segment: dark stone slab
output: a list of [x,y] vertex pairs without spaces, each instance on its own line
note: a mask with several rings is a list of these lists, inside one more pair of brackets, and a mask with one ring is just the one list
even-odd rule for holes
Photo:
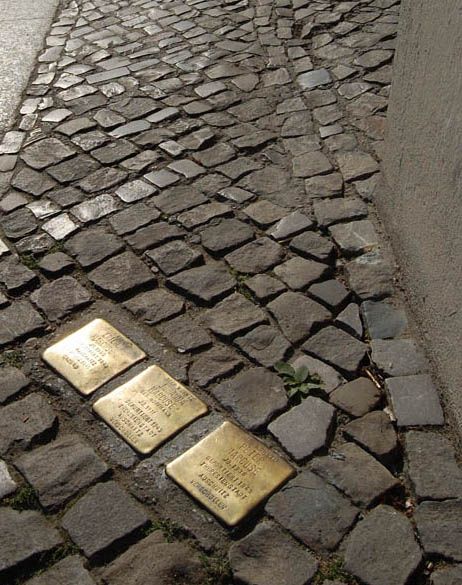
[[399,485],[399,481],[373,457],[353,443],[347,443],[336,449],[331,455],[314,459],[310,465],[310,469],[348,496],[356,505],[363,507],[369,507],[388,492]]
[[31,299],[37,306],[52,322],[60,319],[91,302],[91,294],[76,280],[72,277],[68,276],[64,276],[54,281],[46,284],[31,295]]
[[343,431],[346,437],[352,440],[386,464],[392,462],[397,454],[398,444],[398,439],[392,423],[388,415],[381,411],[373,411],[358,419],[351,422],[346,425]]
[[234,251],[226,255],[225,260],[232,268],[241,273],[256,274],[260,272],[264,272],[277,264],[283,259],[284,249],[277,243],[266,237],[262,237],[245,245]]
[[23,290],[32,287],[38,283],[37,275],[32,271],[14,258],[10,258],[0,263],[0,280],[4,285],[9,293],[18,294]]
[[66,254],[62,252],[53,252],[55,253],[48,254],[39,262],[39,266],[42,271],[48,276],[59,276],[64,273],[69,271],[73,268],[75,264],[73,260]]
[[201,327],[187,315],[182,315],[166,322],[158,326],[158,331],[167,338],[170,343],[176,348],[182,351],[190,351],[199,349],[210,345],[212,341],[207,331]]
[[[35,196],[38,197],[56,186],[56,182],[45,173],[40,173],[28,167],[25,167],[19,171],[11,182],[11,186],[15,188]],[[60,164],[66,164],[65,162]]]
[[440,502],[434,501],[426,501],[421,503],[417,508],[415,512],[414,517],[417,527],[417,531],[424,550],[427,555],[437,555],[451,560],[462,561],[462,500],[449,500]]
[[158,289],[142,293],[125,302],[124,307],[150,325],[156,324],[166,319],[174,317],[183,312],[185,304],[181,298],[163,289]]
[[267,321],[267,317],[263,310],[257,306],[241,294],[236,292],[231,295],[212,308],[207,311],[202,319],[202,323],[217,335],[228,338],[244,332],[258,325]]
[[271,433],[292,456],[298,461],[304,460],[320,449],[326,447],[334,421],[335,409],[320,398],[310,397],[303,399],[301,403],[280,416],[267,427]]
[[227,252],[252,240],[254,236],[254,231],[249,225],[236,219],[225,219],[218,224],[213,226],[207,227],[201,232],[201,242],[205,249],[214,254],[219,254]]
[[15,211],[2,218],[0,222],[6,236],[8,238],[12,240],[17,240],[36,231],[38,226],[34,215],[27,209],[22,208]]
[[381,391],[370,379],[361,377],[339,387],[330,395],[329,399],[332,404],[343,410],[352,416],[357,417],[361,417],[377,406],[381,399]]
[[90,446],[83,442],[78,435],[69,435],[60,438],[49,444],[38,448],[20,457],[14,464],[18,468],[32,486],[38,495],[41,505],[48,510],[55,510],[75,496],[82,490],[97,481],[108,471],[108,467],[97,455]]
[[236,339],[235,342],[244,354],[261,365],[268,367],[273,367],[278,361],[283,361],[287,353],[292,345],[281,335],[277,329],[271,326],[262,325],[252,330],[245,335]]
[[414,536],[412,526],[407,518],[403,514],[388,506],[380,506],[375,509],[363,520],[359,522],[347,540],[345,550],[345,559],[344,568],[368,585],[405,585],[422,561],[422,554]]
[[26,582],[26,585],[95,585],[95,582],[88,571],[85,568],[81,558],[75,555],[64,558],[46,571]]
[[82,179],[98,169],[100,166],[97,162],[88,155],[79,155],[71,160],[67,160],[49,168],[47,172],[55,179],[61,183],[68,183]]
[[303,346],[303,350],[349,374],[355,374],[366,354],[367,349],[367,345],[348,334],[342,330],[332,326],[324,328],[308,340]]
[[329,262],[334,253],[334,246],[329,239],[314,232],[306,232],[299,235],[292,239],[290,243],[290,248],[301,255],[322,262]]
[[281,531],[275,524],[265,521],[257,526],[252,532],[241,540],[232,544],[229,551],[229,560],[233,576],[237,581],[246,585],[305,585],[310,582],[317,570],[318,563],[314,556],[289,536]]
[[402,376],[413,375],[426,372],[428,369],[428,363],[422,351],[418,346],[415,341],[406,339],[388,340],[380,340],[379,339],[371,341],[371,354],[372,360],[383,373],[390,376]]
[[238,354],[228,347],[215,346],[203,353],[201,353],[189,368],[189,379],[192,384],[196,384],[200,387],[206,387],[211,383],[228,376],[232,374],[240,368],[244,362]]
[[147,205],[144,203],[138,203],[115,214],[109,219],[109,223],[117,234],[122,235],[132,232],[154,221],[160,217],[160,212],[152,206]]
[[244,285],[259,301],[265,302],[272,299],[280,293],[285,291],[286,287],[278,279],[266,274],[259,274],[245,280]]
[[123,295],[147,285],[154,285],[155,281],[155,277],[149,269],[136,255],[131,252],[125,252],[106,261],[98,267],[88,273],[88,278],[100,289],[104,292],[113,296]]
[[396,308],[388,303],[381,301],[364,301],[361,306],[361,311],[369,337],[372,339],[386,339],[398,337],[407,328],[407,318],[404,310]]
[[71,255],[75,256],[80,265],[85,268],[90,268],[123,250],[124,246],[122,241],[112,234],[107,232],[101,228],[94,228],[96,229],[87,230],[76,235],[66,242],[65,248]]
[[267,305],[269,310],[278,323],[284,334],[292,343],[297,343],[306,339],[315,325],[322,323],[330,319],[331,315],[329,311],[321,305],[300,293],[288,292],[281,295]]
[[414,376],[406,376],[386,379],[385,385],[390,397],[392,407],[399,427],[419,425],[440,425],[444,424],[444,415],[440,403],[437,391],[429,375],[416,375]]
[[345,266],[345,271],[349,286],[359,297],[365,300],[385,297],[393,294],[393,271],[391,265],[385,261],[379,252],[372,252],[364,254],[358,258],[349,262]]
[[222,383],[211,391],[218,401],[233,414],[242,425],[250,430],[255,430],[266,425],[271,418],[286,407],[288,402],[282,381],[279,377],[263,368],[253,368],[240,373],[232,379]]
[[43,169],[51,165],[56,164],[73,156],[77,152],[56,138],[51,137],[39,141],[27,147],[21,155],[21,158],[31,167],[38,170]]
[[146,256],[153,260],[163,273],[169,276],[186,269],[198,263],[202,260],[202,253],[181,240],[175,240],[155,249],[146,252]]
[[455,498],[462,498],[462,470],[457,463],[454,449],[449,440],[442,435],[432,432],[410,431],[405,436],[405,442],[408,473],[416,495],[419,500],[423,499],[440,500]]
[[69,534],[71,538],[82,550],[86,557],[94,559],[101,555],[112,547],[120,544],[123,540],[135,534],[148,523],[148,518],[142,508],[124,491],[115,482],[112,481],[98,484],[92,488],[65,513],[61,521],[62,526]]
[[17,511],[3,506],[0,510],[0,525],[2,529],[2,537],[0,541],[0,574],[15,568],[26,562],[31,564],[38,555],[49,552],[62,543],[62,538],[58,531],[37,511]]
[[266,507],[267,513],[274,518],[284,527],[311,549],[318,552],[335,549],[353,524],[358,514],[358,510],[342,495],[335,488],[323,481],[320,477],[309,471],[305,470],[287,484],[270,499]]
[[0,376],[1,380],[0,389],[0,404],[1,404],[14,397],[30,384],[30,379],[24,375],[24,374],[19,368],[7,366],[0,370]]
[[205,303],[211,303],[216,301],[232,290],[236,284],[234,279],[223,264],[210,262],[206,265],[184,271],[168,279],[168,284],[177,289],[184,294],[191,296],[194,300]]
[[325,264],[311,260],[298,257],[294,257],[279,265],[274,268],[274,274],[280,278],[291,290],[304,290],[314,282],[318,281],[328,273],[329,269]]
[[126,237],[127,243],[136,251],[141,252],[172,240],[180,238],[184,235],[184,231],[175,225],[164,222],[159,222],[140,229]]
[[93,193],[111,188],[123,182],[127,178],[128,173],[119,169],[106,167],[108,168],[103,168],[91,173],[86,173],[80,177],[82,179],[79,184],[80,188],[87,193]]
[[198,553],[184,542],[167,542],[160,531],[155,531],[132,547],[122,555],[105,568],[103,575],[104,581],[109,585],[125,585],[129,582],[139,583],[141,585],[151,583],[154,574],[156,585],[171,585],[183,583],[190,585],[201,585],[206,582],[207,575]]
[[34,393],[21,400],[12,403],[3,407],[0,411],[0,454],[4,453],[14,446],[18,446],[22,449],[28,448],[33,443],[41,440],[57,425],[57,417],[47,402],[40,394]]
[[0,346],[5,345],[44,329],[45,323],[40,315],[32,306],[28,301],[17,301],[16,303],[0,311]]

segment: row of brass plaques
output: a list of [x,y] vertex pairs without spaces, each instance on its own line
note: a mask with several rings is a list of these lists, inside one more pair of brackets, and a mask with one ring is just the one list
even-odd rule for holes
[[[231,423],[225,422],[186,452],[167,465],[167,474],[220,519],[230,526],[236,525],[254,508],[294,474],[292,467],[253,436]],[[93,410],[127,442],[140,453],[148,454],[189,424],[209,411],[207,405],[158,366],[150,366],[130,380],[96,401]],[[145,353],[114,327],[102,319],[96,319],[47,349],[42,358],[83,394],[89,395],[135,363],[146,357]]]

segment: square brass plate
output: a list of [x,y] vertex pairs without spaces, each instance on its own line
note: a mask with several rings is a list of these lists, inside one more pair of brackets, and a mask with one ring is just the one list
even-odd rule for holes
[[146,454],[152,451],[167,439],[196,419],[206,413],[208,409],[207,405],[191,393],[188,389],[171,377],[158,366],[151,366],[131,380],[97,401],[93,408],[106,422],[140,453]]
[[253,436],[231,423],[226,422],[172,462],[167,465],[166,473],[213,513],[228,525],[233,526],[237,524],[263,500],[295,474],[294,469],[278,455]]
[[95,319],[89,323],[47,349],[42,355],[43,359],[84,395],[89,395],[111,379],[125,370],[133,364],[144,358],[146,354],[131,341],[111,325],[102,319]]

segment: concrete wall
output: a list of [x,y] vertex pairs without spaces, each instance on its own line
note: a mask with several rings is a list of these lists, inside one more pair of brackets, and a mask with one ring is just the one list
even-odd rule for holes
[[386,185],[376,193],[377,206],[391,236],[396,256],[403,270],[404,282],[414,314],[427,341],[428,352],[435,361],[445,399],[462,436],[462,148],[462,0],[403,0],[391,97],[388,116],[388,139],[384,153],[383,168]]

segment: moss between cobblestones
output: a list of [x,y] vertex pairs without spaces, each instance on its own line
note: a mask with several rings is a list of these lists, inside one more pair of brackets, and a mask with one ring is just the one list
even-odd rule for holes
[[206,580],[202,585],[229,585],[233,584],[231,571],[228,559],[222,556],[208,556],[201,552],[200,557],[208,576]]
[[4,351],[0,356],[0,367],[4,367],[9,366],[19,368],[23,365],[24,361],[24,357],[21,350],[10,350],[8,351]]
[[19,511],[28,510],[40,510],[41,508],[39,502],[38,497],[34,489],[30,486],[21,486],[15,494],[8,498],[6,498],[2,501],[2,505],[7,506]]
[[313,580],[313,585],[322,585],[325,580],[340,580],[349,585],[358,585],[357,580],[343,570],[343,560],[338,557],[331,557],[328,559],[323,559],[319,561],[319,569]]

